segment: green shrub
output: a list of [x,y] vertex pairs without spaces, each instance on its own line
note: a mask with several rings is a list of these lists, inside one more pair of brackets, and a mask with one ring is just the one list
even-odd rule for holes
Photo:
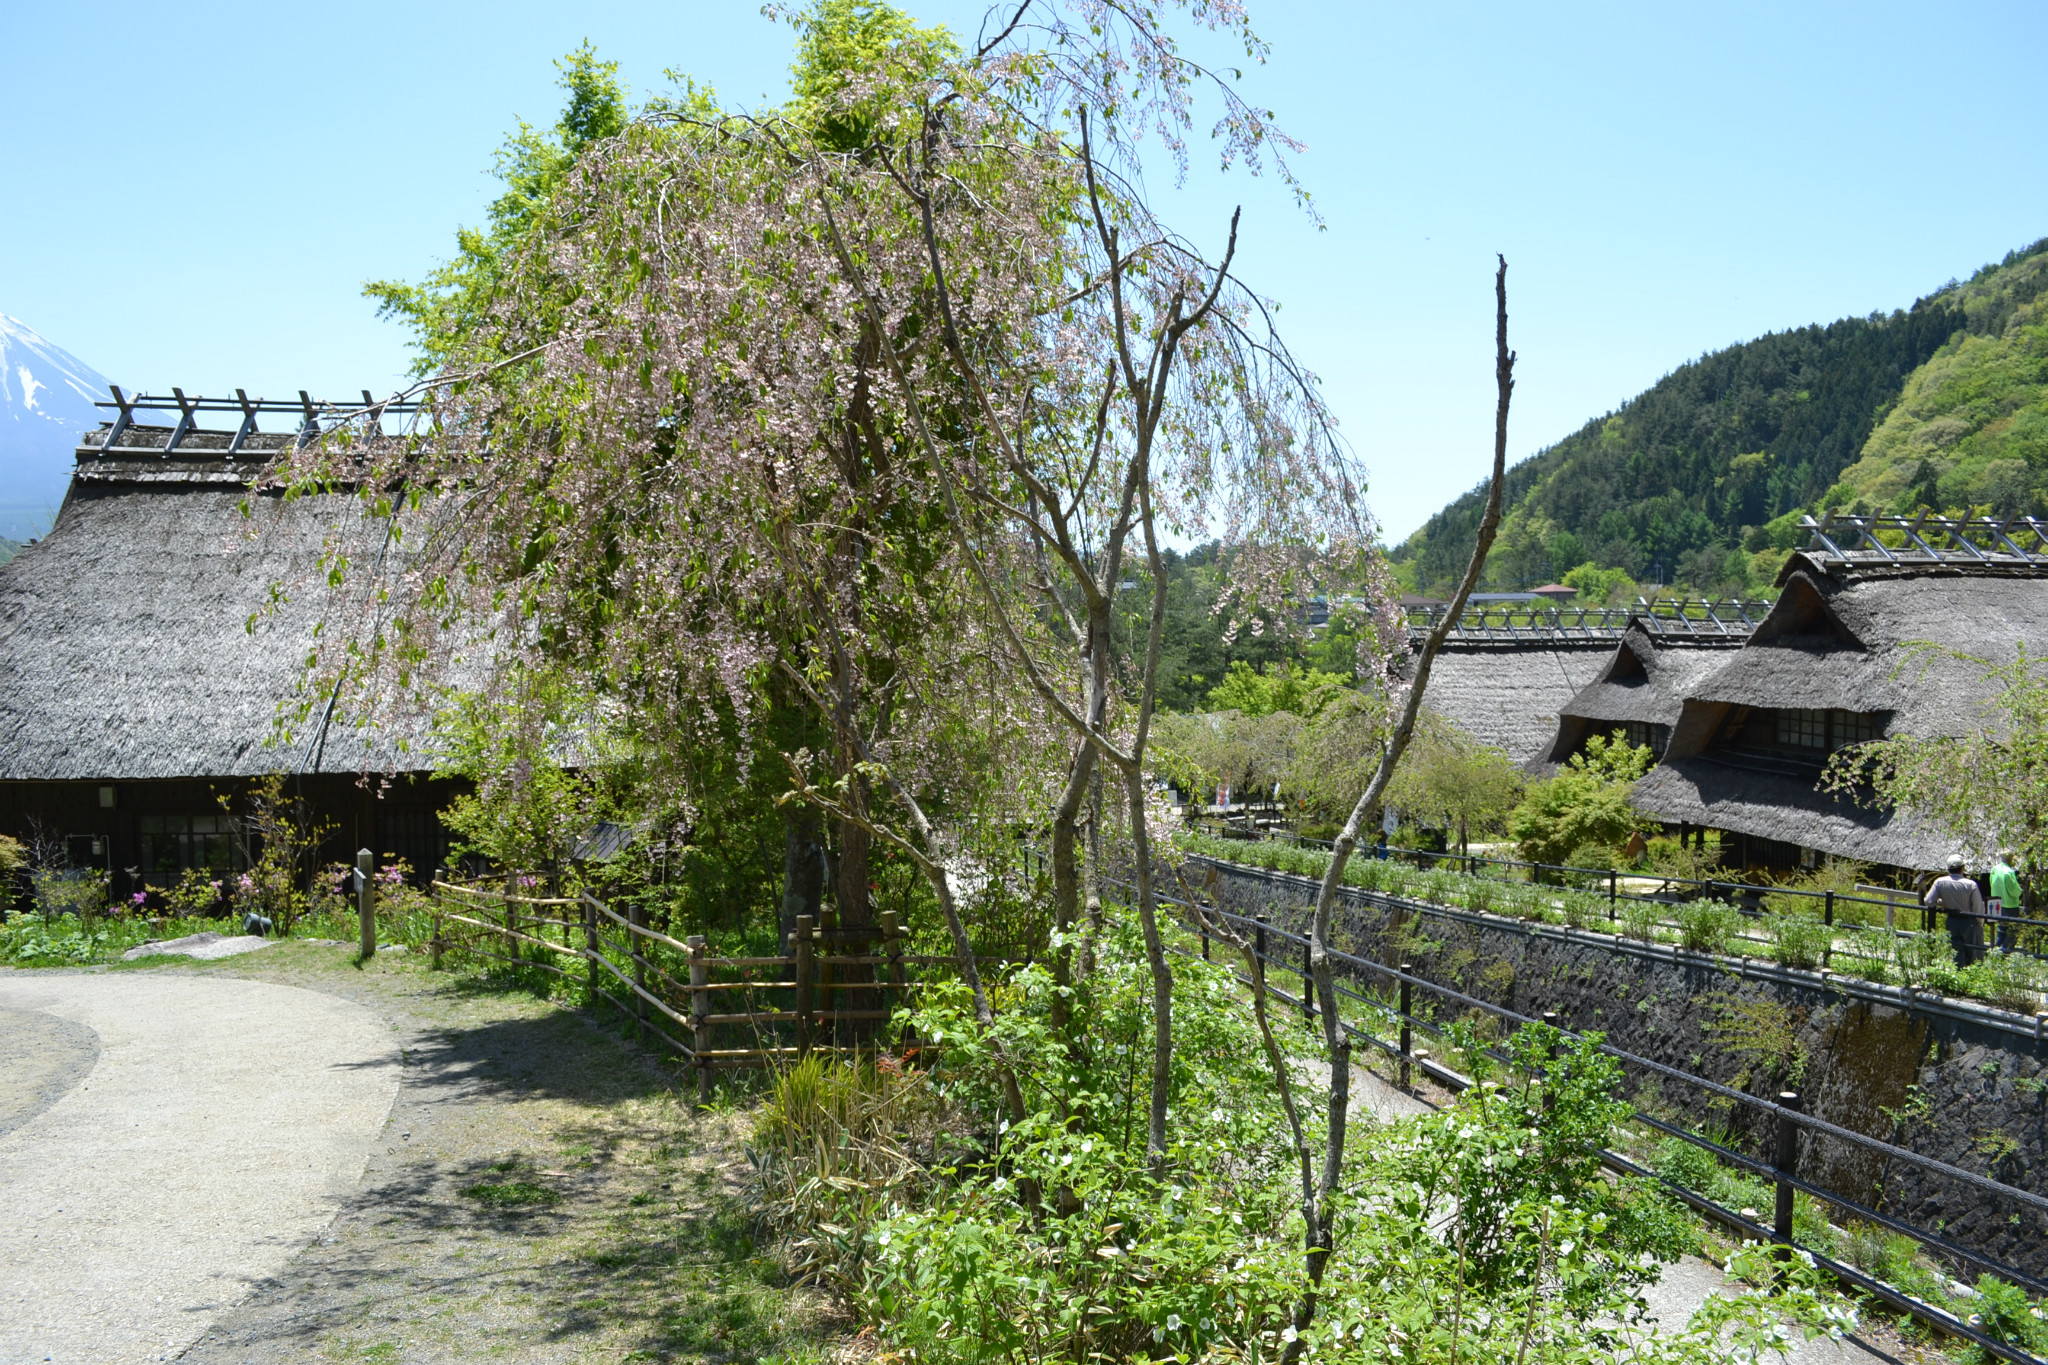
[[1660,902],[1637,899],[1622,900],[1618,906],[1618,918],[1622,933],[1628,937],[1647,942],[1655,942],[1658,936],[1658,924],[1665,907]]
[[1766,924],[1770,937],[1770,952],[1773,960],[1784,966],[1812,970],[1820,967],[1830,945],[1833,932],[1823,922],[1820,914],[1806,908],[1793,908],[1767,916]]
[[1604,917],[1607,907],[1606,896],[1582,890],[1567,890],[1561,898],[1561,912],[1564,923],[1575,929],[1585,929]]
[[1974,1287],[1976,1294],[1974,1319],[1984,1334],[1999,1342],[2020,1347],[2036,1354],[2048,1349],[2048,1323],[2023,1289],[1987,1274],[1979,1278]]
[[2017,1013],[2033,1013],[2039,1006],[2045,987],[2043,964],[2028,956],[1993,948],[1987,952],[1985,958],[1961,973],[1961,983],[1968,994]]
[[1724,901],[1712,899],[1701,899],[1683,903],[1675,907],[1674,917],[1677,922],[1681,945],[1689,950],[1711,953],[1724,953],[1740,924],[1741,916],[1736,907]]
[[1702,1193],[1711,1192],[1721,1172],[1719,1162],[1710,1151],[1676,1137],[1669,1137],[1658,1145],[1653,1160],[1653,1168],[1660,1177],[1684,1188]]
[[1959,991],[1956,963],[1952,946],[1945,934],[1936,932],[1919,932],[1895,935],[1891,942],[1891,965],[1901,984],[1911,989],[1930,987]]

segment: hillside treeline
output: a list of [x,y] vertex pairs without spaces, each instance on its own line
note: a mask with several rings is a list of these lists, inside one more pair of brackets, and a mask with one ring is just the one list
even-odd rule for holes
[[[2048,277],[2048,239],[1897,311],[1766,335],[1684,364],[1647,391],[1509,471],[1509,516],[1489,567],[1490,587],[1529,587],[1588,563],[1624,572],[1637,582],[1674,584],[1713,594],[1761,591],[1795,539],[1798,515],[1824,507],[2017,513],[2048,508],[2048,333],[2037,323],[2038,296]],[[1394,553],[1406,581],[1423,591],[1448,585],[1468,556],[1484,491],[1475,489],[1449,504]]]

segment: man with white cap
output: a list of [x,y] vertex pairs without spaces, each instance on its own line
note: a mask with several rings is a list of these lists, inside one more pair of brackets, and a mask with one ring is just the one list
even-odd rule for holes
[[1985,911],[1984,897],[1976,881],[1965,875],[1965,859],[1959,854],[1949,856],[1947,875],[1936,879],[1925,896],[1923,905],[1946,912],[1948,931],[1958,965],[1970,965],[1981,953],[1980,927]]

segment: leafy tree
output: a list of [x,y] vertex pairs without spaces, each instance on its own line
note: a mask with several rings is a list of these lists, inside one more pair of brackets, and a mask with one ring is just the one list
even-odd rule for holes
[[1624,605],[1632,602],[1638,591],[1637,583],[1623,569],[1603,569],[1589,561],[1571,569],[1560,578],[1561,583],[1577,590],[1576,604],[1590,606]]
[[1333,828],[1340,823],[1384,756],[1389,724],[1385,696],[1347,689],[1338,693],[1305,724],[1295,739],[1293,763],[1281,780],[1290,801],[1305,814],[1308,824]]
[[1488,832],[1498,827],[1522,796],[1525,779],[1508,754],[1478,741],[1442,715],[1425,709],[1409,753],[1388,788],[1387,805],[1423,824],[1456,832],[1460,850],[1467,848],[1472,831]]
[[1214,710],[1236,710],[1248,716],[1266,716],[1280,711],[1304,717],[1313,716],[1337,689],[1344,687],[1348,678],[1311,667],[1300,671],[1283,663],[1255,669],[1243,660],[1233,660],[1223,681],[1208,693],[1209,707]]
[[1647,773],[1655,760],[1648,746],[1630,746],[1618,736],[1596,735],[1589,737],[1584,751],[1568,759],[1556,777],[1530,785],[1525,798],[1508,819],[1508,829],[1527,861],[1569,865],[1585,850],[1599,850],[1606,857],[1652,825],[1627,801],[1630,786]]
[[616,811],[606,786],[608,747],[611,743],[589,698],[559,668],[524,667],[499,691],[457,693],[436,721],[444,775],[469,779],[474,789],[457,797],[442,814],[443,823],[456,835],[458,855],[483,858],[507,874],[543,874],[558,883],[578,839]]
[[1299,714],[1286,710],[1257,713],[1223,710],[1192,714],[1160,713],[1155,730],[1154,771],[1196,793],[1207,793],[1226,783],[1239,797],[1277,788],[1295,767],[1297,739],[1305,723]]

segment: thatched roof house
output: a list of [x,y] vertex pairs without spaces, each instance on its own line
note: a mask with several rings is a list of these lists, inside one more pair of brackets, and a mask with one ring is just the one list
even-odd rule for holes
[[1915,871],[1939,869],[1952,839],[1911,816],[1881,812],[1814,790],[1828,756],[1850,743],[1896,735],[1964,735],[1982,730],[1993,691],[1980,670],[1916,646],[1923,641],[2007,663],[2022,642],[2031,651],[2048,649],[2048,557],[1925,553],[1853,554],[1818,545],[1789,559],[1779,579],[1783,595],[1743,648],[1689,686],[1662,762],[1634,791],[1636,805],[1665,822],[1723,830],[1724,860],[1778,867],[1828,854]]
[[[265,774],[283,772],[336,832],[332,857],[366,846],[428,870],[446,856],[446,842],[435,814],[449,794],[419,752],[403,752],[388,731],[361,731],[313,697],[296,739],[280,742],[279,714],[308,702],[303,662],[323,605],[323,554],[331,545],[374,556],[384,528],[365,521],[350,493],[288,500],[246,492],[251,479],[293,434],[256,431],[253,412],[240,433],[136,424],[130,406],[80,446],[72,483],[52,533],[0,567],[0,832],[65,840],[74,864],[107,867],[125,895],[128,867],[160,886],[189,866],[221,868],[238,856],[218,798]],[[396,781],[360,782],[367,771]]]
[[1591,681],[1562,705],[1551,744],[1544,756],[1548,764],[1559,764],[1582,750],[1592,735],[1620,733],[1630,745],[1647,746],[1661,758],[1687,697],[1710,674],[1728,662],[1741,640],[1733,638],[1691,639],[1651,634],[1633,621]]

